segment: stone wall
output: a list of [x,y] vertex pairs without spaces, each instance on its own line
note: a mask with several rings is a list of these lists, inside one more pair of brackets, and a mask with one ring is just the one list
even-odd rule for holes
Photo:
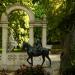
[[[29,65],[26,59],[28,58],[26,57],[28,57],[26,53],[7,53],[6,59],[7,57],[6,64],[7,65],[2,65],[2,57],[0,53],[0,70],[2,70],[4,66],[6,66],[6,70],[16,70],[21,66],[19,65],[25,64],[29,66]],[[49,55],[50,59],[51,57],[51,62],[52,64],[50,69],[49,60],[48,62],[47,58],[43,66],[44,67],[46,71],[50,72],[51,75],[59,75],[60,61],[60,55]],[[40,55],[39,57],[35,57],[33,58],[34,62],[33,61],[35,67],[36,64],[37,65],[41,65],[42,61],[42,57]]]

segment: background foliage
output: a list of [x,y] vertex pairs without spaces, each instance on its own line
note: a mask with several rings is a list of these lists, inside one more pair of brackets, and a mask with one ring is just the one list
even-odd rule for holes
[[33,3],[37,3],[36,2],[42,5],[42,6],[45,10],[45,15],[46,13],[48,24],[48,30],[47,28],[48,33],[47,37],[49,38],[48,40],[49,44],[51,40],[52,42],[56,41],[59,41],[60,43],[61,45],[62,43],[63,49],[61,55],[61,68],[60,66],[61,70],[61,73],[64,75],[72,74],[73,75],[74,70],[75,66],[75,44],[74,39],[75,41],[74,37],[75,39],[75,1],[73,0],[33,0]]

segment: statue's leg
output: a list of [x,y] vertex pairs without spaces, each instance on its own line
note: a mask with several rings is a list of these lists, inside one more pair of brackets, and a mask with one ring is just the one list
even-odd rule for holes
[[41,65],[43,66],[43,65],[45,61],[45,56],[42,56],[43,61]]
[[29,61],[30,57],[31,59],[30,55],[27,59],[27,61],[30,65],[31,63]]
[[49,61],[50,63],[50,67],[51,65],[51,60],[48,55],[46,57]]
[[33,66],[33,57],[31,57],[31,66]]

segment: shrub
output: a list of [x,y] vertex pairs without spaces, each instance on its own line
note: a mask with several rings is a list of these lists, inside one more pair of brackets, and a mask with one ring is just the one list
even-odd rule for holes
[[[38,65],[34,67],[29,67],[25,65],[20,66],[20,70],[19,68],[15,73],[15,75],[45,75],[45,71],[46,72],[44,68],[42,66]],[[49,73],[47,74],[49,75]]]

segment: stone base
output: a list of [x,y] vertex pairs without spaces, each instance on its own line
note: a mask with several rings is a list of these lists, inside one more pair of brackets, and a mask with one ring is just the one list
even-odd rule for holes
[[[0,62],[0,70],[5,69],[5,70],[14,71],[18,69],[19,67],[20,69],[20,65],[26,64],[24,65],[30,66],[26,60],[28,56],[26,55],[28,54],[22,53],[10,53],[7,55],[7,59],[6,62],[8,62],[4,65],[3,66],[1,59]],[[43,68],[52,75],[59,75],[60,61],[60,55],[49,55],[49,56],[51,59],[51,68],[49,62],[46,58],[44,65],[43,63],[43,67]],[[39,65],[41,65],[42,63],[42,57],[41,56],[39,57],[34,57],[33,60],[33,64],[34,66]]]

